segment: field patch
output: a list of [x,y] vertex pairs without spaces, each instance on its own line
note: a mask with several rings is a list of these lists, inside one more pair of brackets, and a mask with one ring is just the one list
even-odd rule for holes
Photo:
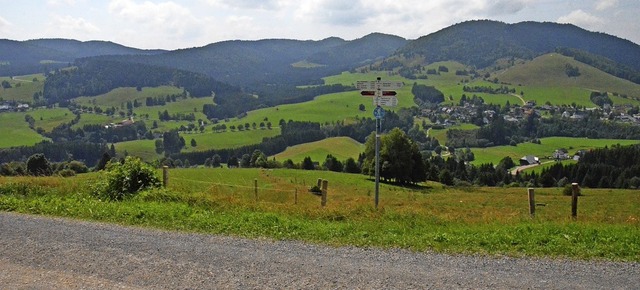
[[329,138],[319,141],[302,144],[288,147],[285,151],[270,157],[272,157],[281,162],[290,159],[295,163],[299,163],[303,161],[305,157],[310,157],[314,161],[322,164],[328,154],[330,154],[337,158],[339,161],[343,161],[350,157],[357,160],[359,154],[364,152],[364,145],[348,137],[336,137],[332,138]]
[[21,146],[30,146],[47,139],[40,135],[30,128],[28,124],[25,120],[25,113],[5,112],[7,113],[0,113],[0,131],[0,148],[5,148]]
[[640,140],[608,139],[592,139],[582,138],[560,137],[540,138],[541,144],[529,143],[522,143],[515,146],[499,146],[484,148],[472,148],[475,158],[473,164],[493,163],[495,165],[503,158],[508,156],[512,158],[517,165],[519,159],[527,155],[534,155],[542,160],[552,156],[553,152],[558,149],[563,148],[567,149],[572,157],[578,150],[587,150],[620,144],[623,145],[640,144]]

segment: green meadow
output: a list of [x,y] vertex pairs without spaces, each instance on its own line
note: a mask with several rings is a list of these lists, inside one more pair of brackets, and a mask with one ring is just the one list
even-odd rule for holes
[[42,128],[46,132],[50,132],[56,127],[60,125],[68,123],[74,119],[75,115],[70,111],[66,108],[37,108],[37,109],[29,111],[25,113],[31,115],[35,120],[35,128]]
[[40,142],[46,139],[31,129],[25,119],[25,113],[4,112],[6,113],[0,113],[0,131],[0,148],[6,148],[20,146],[29,146]]
[[[640,261],[640,197],[635,190],[582,189],[576,221],[571,219],[571,197],[563,196],[559,188],[536,188],[536,202],[546,206],[537,208],[535,218],[529,216],[526,188],[448,188],[436,183],[425,183],[417,187],[405,188],[383,183],[380,187],[380,202],[378,208],[374,208],[373,193],[374,184],[368,176],[323,171],[208,168],[170,170],[168,188],[148,191],[119,202],[103,201],[91,195],[92,185],[102,179],[101,173],[92,173],[68,178],[0,177],[0,210],[180,231],[282,240],[294,240],[336,246],[407,249],[411,251],[502,256],[580,259],[602,261]],[[326,179],[329,183],[326,206],[321,206],[320,197],[309,193],[308,188],[316,183],[318,178]]]
[[472,148],[475,158],[473,164],[493,163],[495,165],[503,158],[508,156],[512,158],[515,162],[524,156],[529,155],[534,155],[542,160],[552,156],[553,152],[558,149],[563,148],[567,149],[570,155],[574,154],[579,150],[587,150],[620,144],[621,145],[628,145],[640,143],[640,140],[597,139],[561,137],[540,138],[541,144],[529,143],[522,143],[515,146],[499,146],[484,148]]
[[31,75],[17,76],[13,78],[7,77],[0,77],[0,82],[7,81],[11,84],[11,88],[5,89],[0,87],[0,99],[7,101],[15,101],[23,103],[33,103],[33,97],[35,93],[43,91],[44,85],[44,75],[40,74],[35,74]]
[[299,163],[303,161],[305,157],[310,157],[312,161],[319,162],[321,165],[329,153],[341,161],[343,161],[349,158],[353,158],[357,160],[359,154],[364,152],[364,145],[348,137],[335,137],[333,138],[329,138],[319,141],[292,146],[288,147],[285,151],[270,157],[272,157],[281,162],[290,159],[295,163]]

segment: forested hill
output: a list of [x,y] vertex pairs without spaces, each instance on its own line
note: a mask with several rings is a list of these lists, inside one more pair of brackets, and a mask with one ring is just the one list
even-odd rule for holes
[[0,39],[0,75],[5,76],[37,73],[41,73],[45,71],[66,66],[78,58],[105,55],[146,55],[163,53],[163,50],[144,50],[127,47],[115,43],[103,41],[91,41],[83,42],[75,40],[61,39],[42,39],[23,41],[17,41]]
[[397,36],[374,33],[359,39],[348,41],[333,37],[318,41],[309,41],[274,39],[251,41],[228,41],[211,44],[203,47],[178,50],[159,55],[149,56],[132,56],[106,57],[123,62],[133,62],[180,69],[206,74],[218,80],[245,87],[253,87],[271,84],[303,85],[315,82],[319,82],[320,78],[354,68],[370,61],[387,57],[406,44],[406,40]]
[[632,67],[635,71],[640,71],[640,46],[630,41],[602,33],[591,32],[570,24],[527,22],[512,24],[486,20],[479,20],[460,23],[412,41],[397,53],[406,56],[424,56],[427,62],[445,61],[453,60],[479,68],[490,66],[497,60],[503,58],[517,58],[530,59],[537,56],[555,51],[559,48],[572,48],[607,58],[621,64],[625,64]]

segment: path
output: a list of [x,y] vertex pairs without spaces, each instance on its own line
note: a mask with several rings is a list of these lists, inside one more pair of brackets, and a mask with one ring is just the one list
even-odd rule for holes
[[509,289],[636,289],[640,283],[640,263],[583,262],[579,261],[450,255],[411,252],[402,250],[383,250],[349,247],[335,248],[288,241],[250,240],[219,236],[168,232],[70,220],[0,212],[0,288],[7,289],[258,289]]

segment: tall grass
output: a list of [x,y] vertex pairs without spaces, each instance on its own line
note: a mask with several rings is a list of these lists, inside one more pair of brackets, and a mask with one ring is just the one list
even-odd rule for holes
[[[453,253],[473,253],[521,256],[560,257],[632,261],[640,261],[640,195],[630,190],[607,190],[583,189],[584,196],[580,197],[577,222],[570,218],[570,198],[562,195],[560,189],[536,189],[536,203],[546,205],[538,207],[535,219],[529,218],[526,188],[446,188],[433,182],[410,188],[381,184],[379,209],[373,207],[373,182],[367,176],[319,171],[236,169],[190,169],[170,170],[169,188],[147,192],[121,202],[105,202],[92,197],[90,184],[101,176],[92,173],[67,179],[55,178],[0,178],[0,210],[61,216],[187,231],[280,239],[293,239],[333,245],[349,245],[386,248],[393,247],[422,251],[435,251]],[[308,192],[308,188],[316,183],[318,178],[329,180],[328,205],[321,207],[319,197]],[[254,187],[255,179],[258,185],[257,196]]]

